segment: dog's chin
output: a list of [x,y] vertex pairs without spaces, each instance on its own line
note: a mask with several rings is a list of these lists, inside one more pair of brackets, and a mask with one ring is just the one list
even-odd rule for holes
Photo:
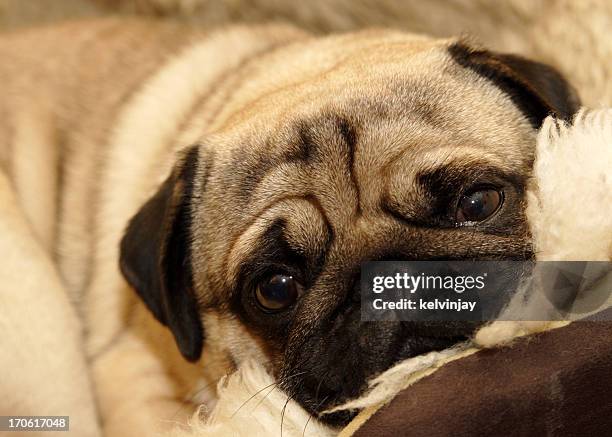
[[289,384],[282,384],[291,397],[296,401],[307,411],[322,422],[335,427],[346,426],[360,411],[337,411],[328,413],[324,412],[359,397],[367,391],[368,386],[367,382],[401,361],[430,352],[443,350],[468,340],[469,335],[457,335],[446,337],[424,337],[416,339],[412,342],[407,342],[405,347],[398,348],[395,353],[388,356],[379,358],[380,365],[357,380],[353,380],[351,384],[330,383],[329,379],[343,381],[347,378],[346,374],[338,374],[331,369],[323,373],[325,378],[312,377],[312,372],[305,372],[304,377],[296,378]]
[[[330,400],[326,400],[324,403],[316,402],[313,396],[306,395],[300,396],[296,394],[293,397],[305,410],[320,421],[332,427],[344,427],[360,412],[355,410],[345,410],[326,413],[324,412],[338,405],[340,405],[349,400],[349,397],[338,397]],[[364,386],[362,392],[366,391]]]

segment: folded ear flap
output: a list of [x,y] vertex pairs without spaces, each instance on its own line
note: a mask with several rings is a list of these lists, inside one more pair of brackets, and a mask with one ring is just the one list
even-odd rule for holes
[[506,92],[515,104],[525,115],[536,129],[540,127],[544,119],[549,115],[553,115],[558,118],[569,121],[578,110],[580,106],[580,100],[576,91],[562,75],[555,69],[548,65],[511,54],[500,54],[480,49],[475,49],[462,42],[452,44],[449,48],[449,52],[454,60],[459,64],[486,78]]
[[191,203],[194,179],[197,167],[198,149],[196,145],[186,151],[170,175],[162,184],[156,193],[147,201],[130,221],[120,246],[120,268],[125,277],[157,319],[172,331],[180,351],[190,361],[197,361],[201,354],[203,343],[203,330],[193,286],[190,243],[191,223]]

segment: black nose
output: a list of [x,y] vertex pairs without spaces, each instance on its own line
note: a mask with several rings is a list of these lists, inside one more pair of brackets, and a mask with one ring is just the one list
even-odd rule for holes
[[[361,291],[361,271],[351,271],[341,283],[347,291],[339,301],[333,312],[318,318],[316,324],[306,336],[295,336],[287,347],[286,360],[283,364],[281,386],[309,411],[322,420],[333,425],[344,425],[354,414],[346,412],[319,416],[322,411],[359,396],[367,387],[367,381],[385,371],[402,360],[433,351],[439,351],[465,341],[472,335],[480,322],[443,321],[363,321],[361,315],[362,296]],[[299,377],[288,377],[298,373]]]
[[[289,355],[289,360],[285,363],[287,374],[303,373],[299,377],[286,379],[282,385],[299,403],[316,416],[323,411],[360,395],[367,387],[367,381],[405,359],[433,351],[440,351],[468,339],[477,327],[475,322],[361,322],[359,305],[350,305],[348,299],[345,303],[345,308],[324,322]],[[353,415],[345,412],[340,414],[324,415],[319,419],[334,425],[344,425]]]

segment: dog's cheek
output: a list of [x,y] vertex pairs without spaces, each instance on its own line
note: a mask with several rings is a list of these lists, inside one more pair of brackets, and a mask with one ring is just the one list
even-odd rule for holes
[[215,310],[210,310],[205,313],[203,319],[204,324],[207,335],[205,350],[213,355],[221,357],[226,361],[227,365],[236,368],[246,361],[251,360],[264,364],[275,361],[275,357],[270,355],[266,343],[234,315],[225,311]]

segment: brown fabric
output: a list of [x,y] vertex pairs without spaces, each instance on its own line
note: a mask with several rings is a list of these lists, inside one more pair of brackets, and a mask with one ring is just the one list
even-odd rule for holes
[[447,365],[398,394],[392,402],[375,413],[353,436],[360,437],[383,436],[505,436],[595,436],[612,435],[612,322],[576,322],[568,326],[527,338],[518,339],[512,347],[482,351]]

